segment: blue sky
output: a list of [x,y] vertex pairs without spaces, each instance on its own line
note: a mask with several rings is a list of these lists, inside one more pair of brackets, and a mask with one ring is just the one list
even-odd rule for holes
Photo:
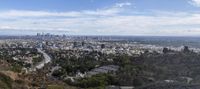
[[200,35],[200,0],[0,0],[0,31],[2,35],[21,35],[34,34],[38,32],[49,32],[59,34],[84,35],[129,35],[136,36],[134,35],[161,36],[196,36]]

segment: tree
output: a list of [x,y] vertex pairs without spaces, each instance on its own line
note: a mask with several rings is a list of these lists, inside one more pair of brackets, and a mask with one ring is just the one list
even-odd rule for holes
[[101,44],[101,48],[104,49],[105,48],[105,44]]
[[85,42],[83,40],[81,43],[82,46],[85,46]]
[[73,45],[74,48],[78,46],[78,43],[76,42],[74,42]]
[[190,52],[189,47],[188,46],[184,46],[183,52],[188,53],[186,52]]
[[163,47],[163,53],[165,54],[169,52],[169,49],[165,47],[164,49]]

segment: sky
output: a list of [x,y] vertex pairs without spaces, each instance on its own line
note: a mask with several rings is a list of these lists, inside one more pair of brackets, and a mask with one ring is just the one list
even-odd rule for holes
[[0,35],[33,35],[39,32],[40,33],[66,34],[69,35],[114,35],[137,36],[200,36],[200,0],[0,0]]

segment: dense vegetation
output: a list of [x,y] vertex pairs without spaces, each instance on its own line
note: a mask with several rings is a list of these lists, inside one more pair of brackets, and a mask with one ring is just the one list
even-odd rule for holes
[[1,73],[0,74],[0,89],[11,89],[12,87],[13,80],[9,77]]
[[104,88],[106,85],[111,85],[115,84],[116,81],[113,76],[112,76],[108,74],[98,74],[96,75],[95,75],[89,78],[85,78],[78,80],[77,84],[75,85],[78,86],[79,86],[83,88],[94,87]]
[[[130,56],[125,54],[111,55],[102,54],[97,52],[83,52],[72,53],[72,51],[66,51],[62,53],[53,53],[57,55],[51,55],[56,59],[53,63],[58,64],[62,67],[58,70],[60,71],[55,71],[52,76],[58,77],[62,80],[64,76],[69,75],[73,76],[74,75],[79,71],[83,73],[91,70],[92,69],[97,67],[96,65],[100,66],[104,65],[108,65],[111,64],[120,66],[120,69],[116,72],[118,73],[110,74],[103,74],[95,75],[91,77],[77,79],[75,83],[72,83],[68,81],[66,83],[84,88],[97,87],[104,87],[109,85],[124,86],[129,86],[140,87],[156,83],[161,83],[165,86],[164,84],[168,84],[168,82],[180,83],[187,84],[200,84],[200,74],[199,76],[200,70],[200,54],[190,51],[188,47],[184,47],[186,48],[183,51],[179,52],[173,51],[169,49],[165,48],[163,49],[163,53],[151,52],[146,51],[146,52],[140,55],[134,55]],[[70,54],[78,54],[75,56],[76,55],[66,56]],[[112,59],[112,61],[108,60],[106,59]],[[80,54],[77,58],[77,56],[80,53]],[[65,55],[63,55],[61,54],[67,54],[64,56]],[[145,88],[143,89],[147,89],[149,88]],[[62,76],[62,78],[59,77]]]
[[[82,51],[78,52],[68,51],[58,51],[54,52],[52,51],[48,51],[52,53],[48,53],[53,57],[54,61],[53,59],[53,66],[59,65],[62,68],[61,71],[56,71],[54,74],[58,76],[63,75],[61,74],[74,75],[78,72],[82,72],[83,73],[90,70],[94,68],[98,65],[98,66],[108,64],[110,63],[106,61],[107,56],[102,54],[99,52],[94,52]],[[60,74],[57,73],[60,72]]]
[[[38,49],[26,48],[1,48],[0,51],[0,60],[4,60],[8,62],[10,64],[11,64],[10,70],[11,70],[15,72],[21,72],[21,71],[23,67],[30,68],[32,64],[31,63],[27,63],[24,61],[29,59],[22,59],[25,57],[32,57],[33,61],[32,59],[33,65],[37,64],[37,63],[42,61],[43,57],[42,54],[38,53],[37,50]],[[13,57],[18,57],[18,60],[13,60]],[[39,56],[36,56],[37,55]]]
[[[49,69],[59,67],[52,72],[51,76],[46,77],[47,79],[50,77],[56,80],[66,83],[62,85],[57,85],[53,83],[46,88],[53,89],[62,89],[66,84],[82,88],[95,89],[103,89],[110,85],[121,86],[133,86],[139,89],[200,89],[200,79],[200,53],[196,53],[191,50],[186,46],[183,50],[179,52],[171,50],[167,48],[163,48],[163,53],[144,51],[146,52],[139,55],[115,54],[104,54],[100,52],[94,51],[85,51],[63,50],[54,51],[50,50],[45,50],[54,60],[43,69],[36,71],[39,72],[35,74],[32,81],[36,81],[32,85],[37,86],[41,86],[37,81],[42,82],[44,77],[48,73],[49,75]],[[14,50],[14,49],[1,49],[1,53],[0,58],[10,64],[10,69],[15,72],[20,72],[22,66],[29,66],[24,63],[20,61],[12,60],[11,61],[12,57],[19,54],[12,54],[6,55],[9,50]],[[75,77],[79,73],[85,74],[93,69],[97,68],[101,66],[105,66],[108,65],[116,65],[120,67],[116,72],[110,73],[101,73],[96,75],[83,77]],[[24,82],[19,80],[12,80],[10,77],[0,73],[0,88],[7,89],[11,89],[16,86],[22,84],[23,86]],[[37,52],[34,48],[29,54],[37,54]],[[26,55],[26,51],[23,52],[24,49],[20,49],[22,51],[20,55]],[[33,60],[39,63],[39,57]],[[73,81],[67,77],[74,77],[74,81]],[[37,79],[39,75],[41,79]],[[19,49],[15,49],[15,50],[19,50]],[[26,49],[27,50],[31,49]]]

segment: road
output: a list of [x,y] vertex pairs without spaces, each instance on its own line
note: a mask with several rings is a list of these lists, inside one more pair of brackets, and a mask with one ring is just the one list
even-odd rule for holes
[[35,69],[40,69],[44,67],[44,65],[50,62],[51,62],[52,59],[51,58],[48,54],[41,50],[42,49],[37,48],[38,52],[43,54],[44,58],[44,60],[38,64],[36,65],[34,69],[37,68]]

